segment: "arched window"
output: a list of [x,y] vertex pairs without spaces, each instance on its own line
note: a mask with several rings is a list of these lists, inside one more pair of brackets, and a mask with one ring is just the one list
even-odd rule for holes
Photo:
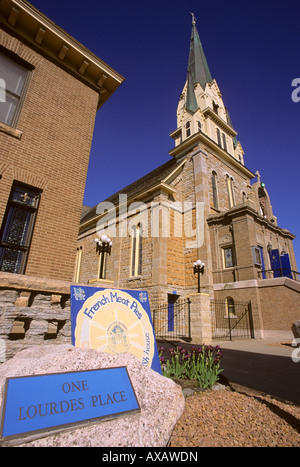
[[212,187],[213,201],[213,205],[215,209],[218,209],[219,207],[218,202],[218,198],[217,181],[217,174],[214,170],[212,173]]
[[80,274],[81,263],[82,253],[82,246],[81,246],[77,248],[76,258],[75,269],[75,275],[74,279],[75,283],[77,283],[79,282]]
[[226,137],[224,133],[222,134],[223,144],[223,148],[226,152],[227,150],[227,146]]
[[131,267],[131,275],[132,277],[136,276],[141,275],[142,271],[142,242],[143,232],[142,225],[140,222],[137,226],[133,226],[132,229],[132,244]]
[[186,137],[189,137],[191,134],[191,122],[189,121],[187,121],[186,126]]
[[220,130],[221,129],[217,128],[217,141],[219,146],[222,147],[221,134]]
[[227,185],[229,201],[229,208],[232,208],[235,204],[234,192],[233,179],[231,176],[230,178],[227,174]]
[[104,279],[106,278],[107,260],[107,254],[108,254],[104,249],[100,252],[99,256],[98,271],[98,278],[100,279]]
[[259,203],[260,209],[260,213],[262,216],[267,217],[267,202],[266,195],[262,187],[261,186],[258,190]]
[[226,300],[226,310],[227,316],[233,317],[234,315],[235,317],[235,306],[234,301],[232,297],[227,297]]

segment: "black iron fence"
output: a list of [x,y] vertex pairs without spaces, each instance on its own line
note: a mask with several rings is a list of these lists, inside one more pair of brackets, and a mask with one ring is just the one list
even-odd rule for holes
[[246,303],[241,303],[230,300],[211,300],[212,333],[213,340],[231,340],[237,338],[254,338],[254,331],[251,302]]
[[173,303],[165,304],[157,306],[153,311],[153,324],[156,337],[166,339],[176,339],[189,340],[191,336],[190,309],[190,299],[179,299]]

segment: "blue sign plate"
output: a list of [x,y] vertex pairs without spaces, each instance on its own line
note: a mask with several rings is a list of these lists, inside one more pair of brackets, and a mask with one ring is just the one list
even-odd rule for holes
[[63,373],[7,378],[1,423],[1,434],[2,438],[14,437],[38,431],[47,431],[103,418],[110,418],[130,412],[139,412],[140,408],[129,376],[126,367],[103,369]]

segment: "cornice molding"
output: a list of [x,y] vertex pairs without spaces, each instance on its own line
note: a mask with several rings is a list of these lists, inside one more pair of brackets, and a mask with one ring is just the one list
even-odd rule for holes
[[237,132],[229,125],[217,114],[209,107],[207,107],[207,108],[203,110],[203,114],[206,118],[208,117],[212,120],[230,136],[233,137],[237,136]]
[[63,69],[94,89],[99,95],[98,110],[120,85],[124,81],[124,77],[122,76],[76,40],[25,0],[0,0],[0,23],[3,27],[24,40],[31,46],[50,59]]
[[223,149],[216,143],[201,131],[200,131],[185,140],[173,149],[169,151],[169,155],[177,159],[186,155],[188,155],[188,152],[196,149],[196,145],[200,142],[203,143],[214,151],[214,155],[224,161],[228,164],[233,167],[249,179],[253,179],[255,176],[255,174],[247,168],[240,162]]
[[292,240],[296,239],[294,235],[286,229],[283,229],[257,213],[254,209],[246,204],[240,204],[224,212],[217,214],[210,215],[206,220],[209,225],[213,225],[220,224],[225,222],[228,223],[232,219],[236,217],[240,217],[246,215],[250,215],[257,222],[269,229],[273,230],[274,233],[278,233],[282,236],[284,236]]

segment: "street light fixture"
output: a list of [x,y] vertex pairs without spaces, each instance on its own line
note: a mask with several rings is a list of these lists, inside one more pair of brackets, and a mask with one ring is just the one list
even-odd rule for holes
[[96,246],[96,253],[99,253],[101,256],[100,266],[99,277],[100,279],[104,279],[104,272],[105,258],[106,254],[110,254],[111,252],[112,242],[110,238],[106,235],[102,235],[100,239],[96,238],[95,240]]
[[200,293],[200,274],[203,274],[204,272],[205,262],[204,264],[201,260],[197,260],[194,264],[193,266],[194,270],[194,274],[198,274],[198,293]]

